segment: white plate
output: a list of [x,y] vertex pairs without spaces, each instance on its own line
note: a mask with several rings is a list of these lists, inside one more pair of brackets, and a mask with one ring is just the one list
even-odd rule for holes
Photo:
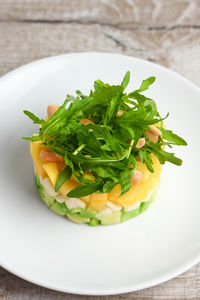
[[[0,250],[0,262],[3,267],[22,278],[45,287],[70,293],[99,295],[123,293],[149,287],[165,281],[185,271],[200,260],[200,216],[199,181],[199,133],[200,89],[177,74],[155,64],[136,58],[113,54],[93,53],[80,53],[47,58],[22,67],[1,78],[0,83],[1,164],[0,171],[1,193],[0,226],[1,245]],[[160,111],[164,116],[169,110],[170,116],[166,122],[167,126],[188,140],[188,147],[177,147],[174,152],[184,160],[182,167],[165,164],[159,196],[146,212],[136,218],[119,225],[104,227],[93,227],[73,224],[65,218],[53,214],[41,201],[36,190],[28,142],[22,141],[20,136],[29,136],[37,129],[22,112],[25,108],[44,118],[47,105],[51,103],[62,104],[67,92],[73,94],[77,88],[87,93],[92,87],[93,81],[99,78],[106,82],[118,84],[127,70],[131,70],[131,79],[130,90],[137,88],[143,79],[153,75],[157,77],[156,83],[145,93],[156,100]]]

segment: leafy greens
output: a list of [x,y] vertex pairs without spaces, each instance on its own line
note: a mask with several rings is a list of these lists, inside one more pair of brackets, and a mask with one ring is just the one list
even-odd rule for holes
[[[56,112],[52,117],[47,120],[41,120],[32,113],[26,110],[24,112],[33,122],[40,125],[39,135],[24,139],[32,141],[36,141],[41,140],[51,151],[63,156],[67,167],[62,171],[55,185],[55,190],[58,191],[62,184],[73,175],[74,177],[81,185],[70,192],[67,196],[72,197],[81,197],[86,196],[97,191],[104,193],[111,191],[116,184],[121,184],[121,194],[127,193],[131,186],[131,177],[137,165],[136,159],[139,159],[146,164],[149,171],[154,172],[151,154],[154,154],[163,165],[167,160],[176,165],[182,165],[182,160],[174,156],[173,153],[165,151],[163,146],[182,145],[184,146],[188,144],[180,137],[169,130],[163,129],[162,122],[168,115],[163,119],[158,112],[155,101],[145,96],[141,93],[148,89],[150,85],[154,83],[156,77],[150,77],[142,81],[140,88],[128,94],[124,92],[130,80],[130,72],[128,71],[125,75],[120,85],[110,85],[99,80],[94,81],[94,88],[88,96],[77,90],[77,97],[67,95],[65,102]],[[151,142],[147,137],[145,132],[149,129],[148,125],[156,124],[157,123],[161,124],[159,128],[162,134],[156,143]],[[144,136],[146,140],[145,144],[141,149],[136,149],[137,141]],[[83,118],[93,121],[85,125],[80,122]],[[93,176],[89,178],[85,175],[85,171],[89,171]],[[116,114],[120,111],[124,112],[120,115]]]

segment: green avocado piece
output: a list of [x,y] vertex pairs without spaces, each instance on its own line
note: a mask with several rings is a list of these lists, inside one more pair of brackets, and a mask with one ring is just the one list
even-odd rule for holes
[[86,209],[82,209],[79,214],[80,217],[87,218],[91,218],[95,216],[97,212],[89,208],[84,208]]
[[102,225],[109,225],[116,224],[120,222],[121,212],[122,211],[118,211],[111,213],[105,216],[103,216],[99,218],[101,222]]
[[101,221],[94,217],[92,217],[88,225],[92,226],[96,226],[101,224]]
[[68,219],[75,223],[80,224],[84,223],[88,223],[90,222],[90,218],[84,218],[79,216],[75,214],[67,214]]
[[151,201],[150,200],[146,202],[142,202],[140,206],[140,211],[139,212],[140,214],[144,212],[148,207],[150,205]]
[[50,207],[53,212],[59,215],[63,215],[62,216],[67,214],[69,211],[66,205],[64,204],[66,203],[60,203],[56,201],[55,202],[51,207]]
[[45,191],[41,183],[40,184],[40,180],[38,176],[36,176],[36,185],[40,195],[44,203],[49,207],[50,207],[54,204],[55,200],[54,197],[49,196]]
[[121,218],[120,222],[124,222],[130,219],[135,217],[140,214],[140,205],[139,207],[135,209],[128,212],[127,212],[123,210],[122,211]]

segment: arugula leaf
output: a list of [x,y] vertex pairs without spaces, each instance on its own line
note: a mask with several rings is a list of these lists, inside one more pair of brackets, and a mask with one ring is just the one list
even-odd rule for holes
[[23,140],[30,140],[31,142],[40,141],[41,140],[41,136],[39,135],[34,135],[31,137],[22,137]]
[[132,170],[128,170],[130,171],[125,171],[121,173],[121,175],[119,179],[119,182],[121,186],[121,193],[120,197],[121,196],[129,190],[131,186],[131,180]]
[[130,79],[130,71],[127,71],[125,75],[121,84],[121,85],[123,88],[123,90],[125,90],[129,83]]
[[159,127],[158,127],[162,133],[162,137],[163,139],[171,142],[175,144],[176,145],[181,145],[186,146],[187,144],[187,142],[183,139],[177,135],[172,132],[172,131],[164,129],[165,128]]
[[59,192],[58,191],[65,182],[67,180],[71,177],[72,173],[72,171],[70,167],[68,165],[59,175],[55,185],[55,192]]
[[24,112],[24,114],[28,116],[33,122],[33,123],[38,124],[43,124],[44,120],[42,119],[40,119],[31,112],[26,110],[22,111]]
[[149,141],[145,144],[148,144],[148,147],[151,153],[152,152],[158,158],[161,164],[163,164],[167,161],[168,161],[176,165],[180,165],[182,164],[182,160],[174,156],[174,153],[171,153],[167,152],[161,148],[161,145],[152,143],[152,142]]
[[151,84],[153,84],[156,78],[154,77],[150,77],[142,81],[142,83],[140,87],[137,91],[139,93],[144,91],[148,89]]
[[101,184],[84,184],[86,185],[79,186],[71,191],[67,194],[67,197],[78,198],[86,196],[95,192],[99,190],[101,186]]
[[154,172],[153,166],[153,162],[151,156],[150,157],[150,152],[146,151],[144,153],[144,160],[146,163],[146,165],[149,171],[152,173]]
[[102,191],[103,193],[107,193],[111,192],[114,187],[118,182],[110,181],[109,180],[107,181],[106,182],[103,186]]

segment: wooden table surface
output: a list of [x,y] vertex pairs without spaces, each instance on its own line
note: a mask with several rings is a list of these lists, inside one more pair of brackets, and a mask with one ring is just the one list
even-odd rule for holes
[[[200,0],[64,0],[0,0],[0,76],[24,64],[40,58],[64,53],[88,51],[98,51],[122,53],[146,59],[158,63],[176,71],[200,86]],[[27,282],[11,274],[0,267],[0,300],[6,300],[10,299],[21,300],[53,299],[58,300],[70,299],[75,300],[79,299],[83,300],[134,299],[200,299],[200,263],[185,273],[167,282],[155,287],[132,293],[114,296],[97,297],[66,294],[46,289]]]

